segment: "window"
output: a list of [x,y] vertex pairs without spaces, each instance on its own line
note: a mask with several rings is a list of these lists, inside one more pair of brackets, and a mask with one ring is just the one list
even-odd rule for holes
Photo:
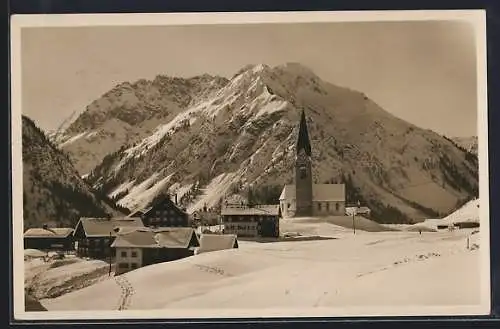
[[289,202],[287,205],[288,210],[291,206],[291,204]]
[[131,263],[130,266],[131,264],[131,269],[137,269],[138,267],[137,263]]
[[327,201],[326,206],[326,211],[329,211],[330,209],[330,205]]
[[322,206],[320,202],[318,202],[318,210],[321,211],[322,209],[322,207],[320,206]]
[[129,265],[128,263],[119,263],[118,266],[120,269],[128,269]]
[[335,207],[337,212],[338,210],[339,212],[339,203],[336,203]]
[[136,251],[132,251],[131,253],[131,257],[136,258],[137,256],[137,252]]
[[120,253],[121,257],[127,257],[127,251],[121,251],[121,255]]

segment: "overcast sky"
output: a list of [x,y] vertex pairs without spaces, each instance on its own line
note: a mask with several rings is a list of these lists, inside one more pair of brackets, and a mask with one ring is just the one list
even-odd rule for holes
[[368,23],[330,23],[296,24],[185,26],[127,27],[24,28],[22,32],[22,92],[23,112],[45,130],[55,129],[63,119],[75,111],[80,112],[91,102],[120,82],[145,78],[150,79],[159,74],[187,77],[207,73],[230,77],[246,64],[264,63],[273,66],[288,62],[299,62],[310,68],[326,81],[364,92],[386,110],[407,121],[449,136],[465,136],[477,134],[476,63],[473,30],[467,25],[454,22],[374,22]]

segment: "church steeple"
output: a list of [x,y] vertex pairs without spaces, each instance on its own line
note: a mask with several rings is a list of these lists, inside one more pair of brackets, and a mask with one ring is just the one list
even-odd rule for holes
[[312,170],[311,147],[306,121],[305,112],[302,111],[301,119],[299,129],[299,133],[297,143],[297,155],[295,163],[295,188],[296,192],[295,208],[296,208],[295,215],[296,217],[305,216],[312,216],[313,187],[312,178]]
[[300,122],[298,138],[296,150],[297,154],[303,149],[305,151],[306,155],[311,156],[311,147],[307,126],[305,114],[304,110],[303,109],[301,116],[301,120]]

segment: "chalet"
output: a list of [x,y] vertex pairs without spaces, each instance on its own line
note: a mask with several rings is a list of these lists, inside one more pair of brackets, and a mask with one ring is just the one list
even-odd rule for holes
[[126,231],[130,231],[144,226],[140,218],[124,217],[120,217],[118,218],[81,218],[75,227],[74,238],[77,244],[77,255],[81,257],[87,257],[101,259],[113,256],[112,251],[110,247],[115,238],[118,233]]
[[200,238],[200,246],[197,251],[197,254],[214,251],[230,249],[239,248],[238,243],[237,236],[233,234],[202,234]]
[[224,226],[224,233],[237,235],[243,237],[279,237],[279,225],[280,209],[278,205],[262,205],[250,207],[249,206],[231,207],[222,208],[221,212],[222,222]]
[[195,250],[200,244],[197,236],[192,228],[160,228],[156,229],[148,228],[139,228],[121,233],[118,233],[111,247],[115,249],[116,259],[116,267],[115,274],[119,275],[137,268],[153,264],[180,259],[194,255]]
[[45,225],[41,228],[29,228],[24,234],[24,249],[34,249],[46,251],[74,251],[73,228],[50,228]]
[[155,200],[152,205],[146,208],[136,210],[128,216],[133,217],[140,217],[146,227],[188,227],[189,223],[188,214],[177,206],[175,202],[171,200],[168,196],[163,196]]

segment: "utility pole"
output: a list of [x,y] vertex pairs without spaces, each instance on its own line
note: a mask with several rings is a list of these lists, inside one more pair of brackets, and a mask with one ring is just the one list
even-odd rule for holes
[[111,254],[112,234],[110,230],[109,235],[109,243],[108,247],[109,261],[109,275],[107,276],[111,276],[112,268],[112,252]]
[[353,227],[353,231],[354,235],[356,234],[355,223],[355,219],[356,211],[354,208],[352,217]]
[[356,234],[355,221],[355,217],[357,214],[358,210],[360,206],[360,202],[358,199],[357,204],[355,209],[354,207],[353,214],[353,231],[354,235]]

